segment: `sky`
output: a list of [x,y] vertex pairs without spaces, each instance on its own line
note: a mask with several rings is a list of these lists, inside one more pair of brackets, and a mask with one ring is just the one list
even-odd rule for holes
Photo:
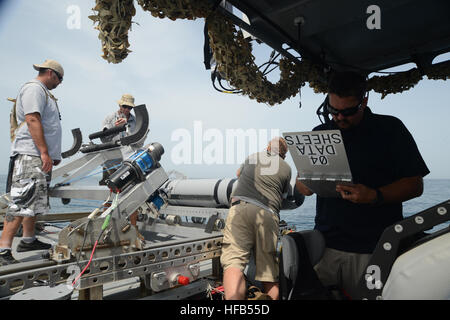
[[[133,94],[136,104],[146,104],[150,118],[150,133],[145,143],[160,142],[166,150],[160,162],[166,171],[176,170],[191,178],[218,178],[233,177],[242,160],[251,152],[263,149],[272,134],[279,135],[283,132],[308,131],[320,123],[315,113],[324,98],[324,94],[316,94],[306,85],[302,90],[301,101],[298,95],[274,107],[259,103],[245,96],[220,93],[212,88],[209,70],[205,70],[203,62],[203,19],[174,21],[156,18],[135,3],[137,13],[129,37],[131,53],[121,64],[112,64],[103,59],[98,33],[89,17],[95,4],[94,0],[34,0],[0,1],[0,40],[3,48],[0,52],[1,68],[4,74],[0,87],[0,98],[3,123],[0,127],[0,148],[3,152],[0,162],[0,174],[7,174],[10,147],[9,130],[9,114],[12,104],[5,100],[9,97],[15,98],[21,85],[38,75],[31,65],[41,63],[46,59],[54,59],[61,63],[65,71],[63,83],[51,92],[57,97],[62,116],[63,138],[63,151],[72,147],[71,128],[81,128],[84,143],[89,142],[88,135],[100,130],[104,117],[118,109],[117,102],[124,93]],[[370,92],[369,105],[373,112],[395,116],[401,119],[412,134],[431,172],[426,178],[450,178],[450,125],[450,90],[449,82],[424,79],[408,92],[386,96],[382,101],[380,94]],[[240,150],[230,142],[237,131],[257,134],[257,144],[248,145],[247,150]],[[264,45],[254,44],[254,53],[258,64],[268,60],[271,49]],[[73,25],[73,19],[78,9],[80,13],[79,26]],[[449,59],[450,55],[446,54],[436,58],[435,62]],[[276,70],[270,80],[277,81]],[[292,159],[288,156],[288,161],[295,171]]]

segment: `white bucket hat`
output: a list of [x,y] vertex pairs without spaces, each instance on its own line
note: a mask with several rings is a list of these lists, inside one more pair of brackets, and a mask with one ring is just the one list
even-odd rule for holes
[[38,71],[43,68],[48,69],[50,69],[56,72],[62,77],[64,76],[64,70],[61,65],[61,64],[54,60],[46,59],[43,64],[33,64],[34,69]]
[[120,100],[118,101],[117,101],[120,106],[125,105],[133,107],[135,107],[134,100],[135,100],[133,96],[130,94],[123,94]]

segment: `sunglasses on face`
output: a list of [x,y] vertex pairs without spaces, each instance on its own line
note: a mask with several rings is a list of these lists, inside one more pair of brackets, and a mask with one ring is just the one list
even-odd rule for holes
[[340,114],[345,117],[354,115],[355,114],[356,114],[361,107],[363,101],[361,99],[361,102],[356,106],[348,108],[341,110],[335,108],[330,105],[329,101],[327,101],[327,109],[329,113],[335,116],[337,116]]
[[63,78],[59,73],[53,70],[52,70],[58,78],[61,83],[63,79]]
[[126,109],[131,110],[133,107],[125,105],[121,105],[122,108]]

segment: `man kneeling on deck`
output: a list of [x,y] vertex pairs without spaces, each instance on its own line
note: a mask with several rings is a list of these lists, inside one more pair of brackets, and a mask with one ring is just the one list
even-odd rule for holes
[[252,249],[254,254],[256,265],[255,280],[263,282],[264,290],[273,300],[277,300],[279,295],[278,276],[279,270],[276,252],[279,230],[279,213],[283,199],[287,197],[290,186],[291,168],[284,160],[287,152],[287,145],[284,139],[278,137],[271,140],[266,150],[249,156],[237,172],[238,184],[231,196],[232,204],[226,220],[222,248],[221,263],[224,270],[224,277],[223,282],[226,300],[241,300],[246,298],[247,289],[243,271],[245,267],[249,262]]

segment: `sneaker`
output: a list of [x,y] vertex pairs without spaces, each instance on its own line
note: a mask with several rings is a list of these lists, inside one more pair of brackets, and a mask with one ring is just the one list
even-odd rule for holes
[[3,266],[12,264],[19,263],[19,261],[15,260],[13,256],[12,255],[11,250],[5,250],[5,251],[0,253],[0,265]]
[[42,242],[37,239],[36,238],[33,242],[29,243],[27,243],[22,240],[21,241],[17,247],[17,252],[22,252],[38,250],[46,250],[51,248],[51,244],[46,243]]

